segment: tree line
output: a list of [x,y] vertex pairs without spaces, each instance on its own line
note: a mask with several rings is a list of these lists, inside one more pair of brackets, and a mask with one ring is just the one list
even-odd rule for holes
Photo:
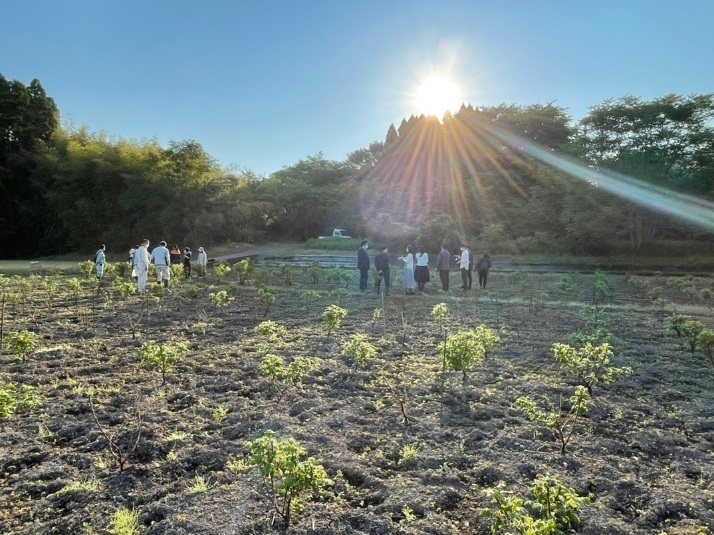
[[165,148],[155,141],[132,141],[59,125],[60,110],[36,79],[28,85],[0,76],[0,258],[94,250],[101,241],[111,250],[127,249],[144,236],[181,243],[206,245],[229,241],[257,242],[267,238],[308,239],[337,226],[391,245],[418,238],[437,250],[441,239],[470,242],[497,251],[596,253],[615,250],[642,251],[664,244],[682,250],[694,243],[711,248],[712,236],[706,229],[691,227],[635,200],[619,197],[586,180],[578,180],[538,159],[524,142],[543,150],[675,191],[714,199],[714,95],[669,95],[648,101],[628,96],[592,107],[586,117],[575,123],[565,109],[552,104],[524,106],[464,107],[442,118],[413,116],[389,128],[386,139],[351,153],[342,161],[328,160],[318,153],[264,177],[248,171],[226,171],[194,140],[171,141]]

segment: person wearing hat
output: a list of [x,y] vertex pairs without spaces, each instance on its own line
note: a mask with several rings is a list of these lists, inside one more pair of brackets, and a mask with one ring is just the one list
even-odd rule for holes
[[199,247],[198,250],[197,264],[199,267],[198,274],[205,277],[206,273],[207,265],[207,254],[203,247]]
[[150,261],[150,257],[148,251],[149,241],[148,239],[144,239],[134,253],[134,267],[137,277],[137,289],[138,293],[145,293]]
[[159,246],[154,249],[151,254],[151,260],[155,265],[156,268],[157,284],[161,285],[162,281],[167,289],[170,277],[170,264],[171,266],[170,254],[165,241],[161,241]]

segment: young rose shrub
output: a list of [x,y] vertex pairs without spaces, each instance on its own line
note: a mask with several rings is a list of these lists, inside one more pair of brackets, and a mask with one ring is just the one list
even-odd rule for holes
[[533,499],[524,499],[505,489],[505,483],[501,482],[494,488],[485,490],[484,493],[494,507],[482,511],[481,516],[492,520],[491,530],[492,534],[505,533],[516,533],[522,535],[556,535],[570,532],[580,525],[579,507],[590,505],[589,497],[579,497],[575,491],[566,487],[556,478],[538,475],[529,490]]
[[499,340],[493,331],[484,325],[481,325],[475,330],[462,331],[449,337],[439,345],[439,352],[443,357],[446,368],[463,372],[463,380],[466,380],[468,371],[472,370],[475,366],[482,363],[488,354]]
[[320,279],[322,275],[322,268],[319,262],[315,261],[310,264],[310,265],[307,269],[307,274],[309,279],[313,285],[318,286]]
[[224,280],[227,275],[231,272],[231,268],[229,264],[224,262],[222,262],[215,265],[214,269],[214,273],[216,278],[219,282]]
[[311,491],[314,497],[319,497],[322,493],[324,488],[333,484],[322,466],[313,458],[302,460],[306,453],[303,447],[293,439],[278,440],[272,431],[268,431],[264,436],[246,444],[249,454],[248,465],[259,469],[264,488],[270,495],[273,511],[282,518],[286,526],[289,526],[293,515],[301,513],[305,508],[302,498],[306,492]]
[[15,414],[29,411],[41,403],[41,399],[33,387],[12,382],[5,383],[0,381],[0,419],[5,419],[10,417]]
[[576,429],[581,423],[581,418],[587,411],[590,400],[587,390],[584,386],[578,386],[570,399],[571,407],[567,413],[563,412],[559,403],[549,410],[541,410],[530,397],[519,397],[514,403],[514,407],[523,412],[532,421],[543,425],[550,430],[553,435],[561,444],[561,454],[565,454],[567,446],[570,442]]
[[330,305],[325,310],[322,315],[323,320],[328,329],[327,336],[329,337],[332,331],[339,328],[342,320],[346,318],[348,312],[347,310],[336,305]]
[[25,362],[27,354],[35,348],[38,344],[38,338],[36,334],[25,330],[26,331],[14,332],[9,333],[6,340],[6,346],[17,359]]
[[221,290],[221,291],[209,294],[209,298],[214,307],[219,308],[226,306],[232,302],[235,298],[228,296],[227,290]]
[[88,260],[83,262],[78,263],[77,267],[82,274],[87,278],[89,278],[94,270],[95,264],[92,260]]
[[162,386],[166,384],[166,374],[171,372],[183,356],[188,350],[186,344],[181,342],[177,343],[168,343],[160,346],[153,341],[143,343],[138,352],[140,361],[160,370],[162,374]]
[[309,359],[302,357],[297,357],[286,366],[283,358],[277,355],[271,354],[266,354],[261,364],[261,370],[265,376],[269,378],[273,384],[277,393],[277,404],[281,401],[289,387],[296,387],[301,385],[304,375],[311,369],[312,365]]
[[368,366],[375,356],[377,352],[376,348],[369,342],[367,334],[357,334],[349,341],[344,343],[342,347],[343,353],[347,356],[356,361],[358,365],[364,368]]
[[629,376],[633,371],[628,367],[616,368],[609,365],[613,354],[611,347],[608,343],[597,346],[587,342],[582,349],[577,350],[566,344],[555,343],[552,347],[555,359],[561,363],[561,367],[576,377],[581,385],[586,387],[589,395],[592,395],[592,388],[595,383],[601,382],[607,384],[614,382],[620,375]]
[[702,322],[693,320],[688,320],[681,326],[681,330],[688,342],[690,346],[691,352],[694,353],[698,342],[698,338],[700,334],[704,331],[705,327]]
[[702,350],[709,358],[714,367],[714,330],[710,329],[704,329],[698,336],[697,344]]
[[248,259],[244,259],[234,265],[235,270],[238,274],[240,284],[243,285],[246,283],[249,274],[251,270],[251,265]]

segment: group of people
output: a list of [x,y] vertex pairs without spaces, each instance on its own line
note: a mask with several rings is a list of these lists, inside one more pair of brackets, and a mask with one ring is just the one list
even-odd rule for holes
[[[132,268],[132,277],[137,280],[137,289],[139,293],[146,291],[146,286],[150,264],[154,264],[156,270],[157,284],[167,287],[171,276],[170,265],[183,264],[184,277],[190,278],[192,269],[192,253],[190,247],[185,247],[183,253],[177,244],[169,251],[167,244],[164,240],[149,253],[150,240],[144,239],[140,244],[130,249],[128,260]],[[105,253],[106,248],[103,243],[96,253],[94,260],[97,279],[102,280],[106,259]],[[197,265],[207,267],[207,255],[203,247],[198,247]]]
[[[430,281],[429,258],[424,246],[420,245],[415,249],[413,245],[409,245],[406,249],[405,255],[398,257],[398,261],[403,263],[404,290],[407,295],[414,295],[416,286],[422,292]],[[475,264],[467,246],[462,244],[460,248],[461,253],[454,256],[454,260],[458,262],[462,281],[461,291],[471,290],[472,285],[472,271],[477,271],[479,280],[479,287],[485,289],[492,262],[487,251]],[[390,263],[387,247],[382,247],[374,259],[374,265],[377,272],[375,283],[376,292],[380,295],[384,283],[384,294],[388,296],[390,287]],[[447,244],[442,244],[440,253],[437,257],[435,269],[439,274],[443,292],[449,291],[451,256]],[[357,265],[360,272],[360,291],[368,292],[368,284],[370,261],[367,251],[368,243],[365,239],[358,250]]]

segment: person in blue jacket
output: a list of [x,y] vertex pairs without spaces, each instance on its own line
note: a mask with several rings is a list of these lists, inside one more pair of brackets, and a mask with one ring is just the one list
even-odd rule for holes
[[105,264],[105,246],[103,243],[98,250],[95,255],[95,267],[97,280],[102,280]]

